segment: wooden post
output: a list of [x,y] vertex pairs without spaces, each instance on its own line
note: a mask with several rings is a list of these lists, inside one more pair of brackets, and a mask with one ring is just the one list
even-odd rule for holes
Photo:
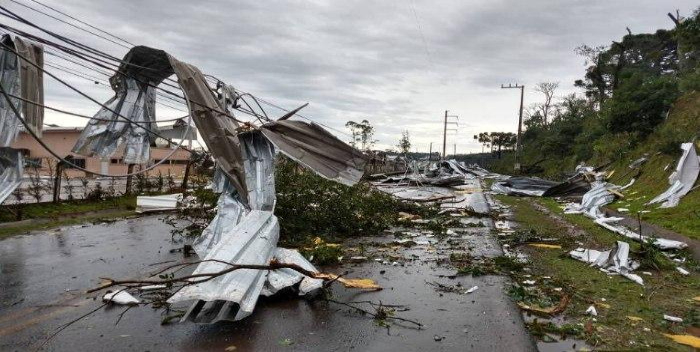
[[[132,182],[132,175],[128,175],[126,179],[125,194],[127,195],[131,194]],[[134,164],[128,164],[127,173],[127,174],[131,174],[133,172]]]
[[189,179],[190,170],[192,162],[192,158],[190,158],[187,163],[186,166],[185,172],[183,178],[183,180],[181,184],[181,187],[183,191],[183,193],[187,193],[188,177]]
[[56,165],[54,180],[53,189],[53,203],[57,203],[60,202],[61,183],[62,179],[61,175],[62,173],[63,163],[62,161],[58,161]]

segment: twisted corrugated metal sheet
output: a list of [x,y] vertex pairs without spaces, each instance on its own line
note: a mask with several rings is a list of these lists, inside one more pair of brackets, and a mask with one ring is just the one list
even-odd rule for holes
[[20,151],[10,148],[0,148],[0,203],[4,202],[7,197],[11,195],[14,190],[22,183],[23,165],[23,158]]

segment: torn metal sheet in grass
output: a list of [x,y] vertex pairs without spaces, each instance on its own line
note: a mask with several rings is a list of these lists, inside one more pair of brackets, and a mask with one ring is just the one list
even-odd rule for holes
[[549,189],[557,185],[557,182],[542,179],[535,177],[511,177],[506,180],[495,182],[491,187],[492,191],[499,194],[525,196],[541,196]]
[[662,203],[661,208],[668,208],[677,206],[681,198],[691,191],[696,181],[700,172],[700,160],[697,155],[694,142],[684,143],[681,146],[683,153],[679,160],[675,170],[669,177],[669,182],[670,186],[666,191],[649,201],[647,204],[651,204]]
[[679,241],[662,238],[652,237],[642,235],[623,226],[616,223],[624,219],[623,218],[615,217],[599,217],[594,220],[596,224],[620,235],[639,242],[645,243],[652,239],[652,244],[662,250],[677,249],[682,249],[687,247],[686,243]]
[[622,241],[617,241],[613,249],[606,251],[599,251],[592,249],[577,248],[568,254],[573,258],[588,263],[593,267],[598,267],[604,272],[609,274],[614,273],[621,275],[640,285],[644,285],[643,279],[638,275],[631,273],[639,267],[639,263],[629,258],[629,244]]

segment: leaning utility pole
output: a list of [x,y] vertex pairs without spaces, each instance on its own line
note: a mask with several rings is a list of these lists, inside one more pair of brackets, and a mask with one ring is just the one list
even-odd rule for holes
[[502,84],[501,87],[503,89],[518,88],[521,90],[521,94],[518,125],[516,143],[515,158],[514,169],[519,172],[520,168],[519,159],[519,154],[521,151],[521,144],[522,122],[523,109],[524,91],[524,85],[517,84],[513,85],[509,83],[508,86]]
[[[448,110],[445,110],[444,123],[443,141],[443,145],[442,158],[445,159],[447,158],[446,151],[446,136],[448,129],[447,127],[448,123],[451,124],[457,124],[457,122],[448,122],[448,118],[453,117],[458,119],[458,115],[448,115]],[[452,130],[456,131],[456,129],[449,129]]]

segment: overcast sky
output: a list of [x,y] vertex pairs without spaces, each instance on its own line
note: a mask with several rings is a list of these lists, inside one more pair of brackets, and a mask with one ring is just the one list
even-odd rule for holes
[[[445,109],[459,116],[458,132],[448,135],[448,154],[456,144],[458,152],[480,151],[481,147],[472,140],[477,132],[516,131],[519,91],[499,89],[502,82],[526,84],[525,105],[541,98],[531,89],[538,81],[560,81],[559,95],[574,92],[573,81],[584,74],[583,60],[575,55],[574,48],[582,44],[607,45],[623,36],[628,26],[635,34],[673,26],[666,13],[678,9],[682,15],[690,15],[698,5],[697,0],[527,0],[431,1],[413,0],[353,1],[207,1],[173,0],[154,1],[38,0],[137,44],[159,48],[239,88],[291,109],[306,102],[311,103],[301,114],[344,132],[346,121],[368,119],[376,130],[377,148],[382,149],[396,146],[402,130],[408,130],[415,150],[427,152],[431,141],[435,152],[442,143],[442,122]],[[54,31],[65,34],[120,57],[126,53],[127,49],[79,31],[14,3],[2,2],[11,10]],[[46,103],[92,116],[97,110],[96,105],[59,86],[57,82],[46,78]],[[57,72],[102,102],[114,95],[109,87]],[[47,113],[47,122],[68,126],[82,126],[86,120]],[[183,113],[159,106],[158,118],[175,117]],[[47,62],[74,67],[60,59],[47,55]],[[16,0],[44,11],[48,10],[28,0]],[[2,23],[24,28],[3,17]],[[266,108],[271,115],[282,114],[273,108]],[[348,136],[331,131],[346,141]],[[82,71],[100,77],[96,72]]]

